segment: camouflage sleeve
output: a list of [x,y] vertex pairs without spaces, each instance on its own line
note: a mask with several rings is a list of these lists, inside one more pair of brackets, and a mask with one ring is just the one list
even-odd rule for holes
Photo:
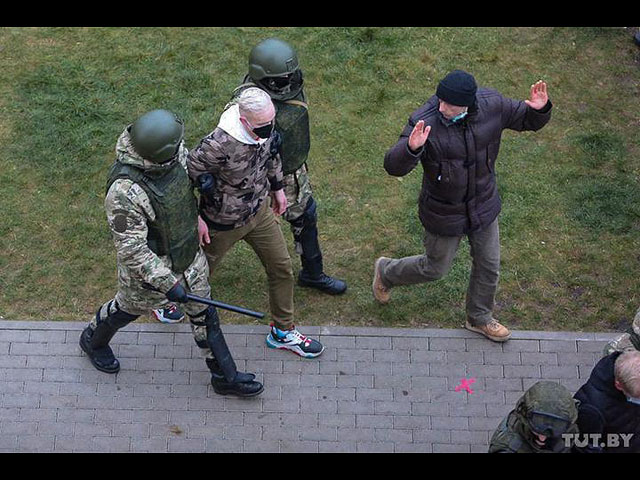
[[152,220],[156,217],[148,197],[141,187],[129,180],[119,179],[114,182],[110,188],[105,199],[105,208],[109,225],[116,249],[118,263],[131,271],[133,275],[163,293],[168,292],[178,279],[167,265],[147,246],[148,219]]
[[187,162],[188,154],[189,153],[183,142],[180,147],[179,151],[178,160],[183,168],[184,168],[187,174],[188,174]]
[[225,160],[227,156],[218,143],[208,137],[202,140],[198,146],[190,151],[187,157],[187,172],[194,185],[198,185],[198,176],[208,173],[215,175],[219,173],[220,167],[220,163]]

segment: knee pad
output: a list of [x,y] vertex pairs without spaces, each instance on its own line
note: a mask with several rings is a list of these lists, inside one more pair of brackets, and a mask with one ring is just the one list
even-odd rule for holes
[[305,227],[307,226],[312,227],[316,225],[317,221],[317,205],[313,197],[310,197],[302,217]]
[[215,328],[220,328],[220,317],[218,317],[218,311],[213,305],[209,305],[209,306],[199,313],[195,315],[190,315],[189,317],[191,321],[194,325],[210,327]]
[[206,309],[197,314],[193,315],[188,315],[189,319],[192,324],[200,326],[204,326],[205,324],[205,320],[204,318],[208,311],[211,307],[207,307]]
[[210,306],[203,312],[204,318],[204,322],[208,330],[216,331],[220,329],[220,322],[217,310],[214,306]]
[[217,309],[213,306],[209,306],[206,310],[195,316],[199,320],[195,321],[191,319],[193,326],[196,343],[200,348],[209,348],[211,357],[206,358],[207,365],[213,374],[222,376],[229,382],[233,381],[237,374],[237,369],[235,363],[227,345],[223,334],[220,328],[220,323]]
[[304,214],[292,220],[289,221],[294,238],[299,238],[304,228],[305,223]]
[[[302,215],[290,222],[294,240],[299,243],[307,241],[311,241],[317,237],[317,213],[316,204],[313,198],[310,197]],[[296,252],[300,254],[302,252]]]
[[214,306],[210,306],[196,315],[189,316],[190,321],[194,335],[194,339],[198,347],[203,348],[209,348],[208,338],[210,334],[220,330],[220,323],[216,308]]
[[194,336],[194,340],[197,346],[202,349],[208,349],[207,336],[208,329],[206,325],[206,316],[210,307],[197,314],[193,315],[189,315],[189,319],[192,328],[192,332]]
[[298,217],[290,221],[294,234],[302,232],[305,228],[314,227],[317,222],[317,206],[313,197],[310,197],[305,208],[304,212]]
[[107,323],[112,329],[120,329],[138,318],[140,315],[133,315],[121,310],[119,306],[115,300],[112,300],[104,304],[96,313],[96,324]]

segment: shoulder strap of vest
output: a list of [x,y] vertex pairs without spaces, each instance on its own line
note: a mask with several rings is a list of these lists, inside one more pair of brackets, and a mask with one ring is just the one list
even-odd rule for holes
[[309,108],[307,103],[299,100],[295,100],[291,99],[293,100],[288,100],[284,101],[284,103],[300,106],[308,110],[308,108]]
[[112,184],[118,179],[127,179],[131,180],[135,183],[139,183],[143,181],[144,175],[142,172],[128,165],[123,164],[117,161],[116,160],[110,169],[107,181],[106,189],[107,193]]
[[256,83],[248,82],[240,85],[233,90],[232,95],[230,99],[226,104],[223,109],[223,112],[230,108],[232,106],[236,103],[236,99],[244,89],[251,87],[257,87]]
[[[149,195],[151,190],[156,195],[161,197],[165,194],[155,186],[153,182],[148,181],[148,178],[143,171],[129,165],[122,164],[118,162],[115,162],[111,169],[107,185],[107,192],[115,180],[120,179],[129,179],[139,186]],[[149,200],[153,201],[151,195]]]
[[240,85],[233,90],[232,97],[232,101],[245,89],[252,87],[258,87],[258,85],[252,82],[247,82]]
[[242,89],[250,87],[256,87],[258,86],[256,83],[249,81],[238,86],[234,91],[234,93],[239,90]]
[[[252,87],[256,87],[260,88],[256,83],[252,82],[247,82],[242,84],[235,88],[233,92],[231,101],[225,106],[225,110],[232,104],[233,104],[235,99],[244,89]],[[281,102],[285,103],[300,106],[308,110],[309,107],[307,102],[300,100],[291,99],[289,100],[285,100]]]

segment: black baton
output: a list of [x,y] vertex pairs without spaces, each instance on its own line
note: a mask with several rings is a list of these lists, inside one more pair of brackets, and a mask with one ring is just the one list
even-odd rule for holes
[[234,312],[253,317],[261,319],[264,318],[265,314],[240,307],[201,297],[191,294],[187,294],[187,298],[192,301],[209,305],[217,307]]

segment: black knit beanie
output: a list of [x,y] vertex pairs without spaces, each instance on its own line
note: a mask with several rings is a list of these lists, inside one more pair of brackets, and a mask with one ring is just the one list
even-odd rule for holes
[[458,106],[472,106],[475,102],[475,97],[477,89],[476,81],[472,75],[462,70],[454,70],[447,75],[438,85],[436,92],[437,97],[450,104]]

